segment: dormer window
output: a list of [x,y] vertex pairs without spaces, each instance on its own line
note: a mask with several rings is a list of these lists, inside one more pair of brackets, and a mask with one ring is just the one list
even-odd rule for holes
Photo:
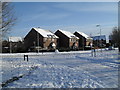
[[46,35],[50,38],[53,38],[53,35]]
[[76,36],[71,36],[73,38]]

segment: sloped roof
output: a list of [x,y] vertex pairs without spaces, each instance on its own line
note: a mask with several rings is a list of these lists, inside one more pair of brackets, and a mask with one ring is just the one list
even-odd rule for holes
[[88,35],[82,32],[76,31],[78,33],[87,39],[90,38]]
[[60,30],[60,29],[58,30],[67,36],[67,37],[71,38],[76,37],[74,38],[80,39],[77,37],[72,33],[68,31]]
[[20,37],[9,37],[8,41],[9,39],[9,42],[17,42],[21,41],[22,43],[23,39]]
[[55,34],[48,30],[46,30],[39,28],[32,28],[44,37],[48,37],[47,38],[49,37],[52,38],[50,37],[54,38],[58,38]]

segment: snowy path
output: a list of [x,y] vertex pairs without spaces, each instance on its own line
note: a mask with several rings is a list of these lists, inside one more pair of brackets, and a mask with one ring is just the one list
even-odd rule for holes
[[[23,61],[23,57],[19,56],[15,57],[3,57],[3,62],[2,60],[3,67],[2,71],[3,77],[3,81],[7,80],[8,79],[13,76],[17,76],[23,74],[25,74],[25,76],[17,81],[15,81],[12,83],[8,84],[7,88],[8,87],[23,88],[117,88],[118,86],[118,65],[120,64],[120,60],[118,58],[117,50],[112,50],[114,51],[105,51],[101,53],[102,52],[97,52],[97,57],[91,57],[91,56],[90,52],[82,53],[72,53],[66,54],[68,53],[54,54],[46,54],[39,56],[30,56],[29,58],[29,62],[25,61]],[[8,66],[10,67],[12,68],[8,68]]]

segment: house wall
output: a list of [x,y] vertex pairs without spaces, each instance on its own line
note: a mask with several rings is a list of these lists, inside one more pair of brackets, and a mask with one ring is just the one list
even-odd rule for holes
[[86,41],[86,46],[90,46],[90,42]]
[[59,37],[58,43],[59,41],[58,47],[63,48],[69,48],[69,38],[65,35],[59,31],[56,31],[55,34],[56,35]]
[[86,46],[90,46],[91,43],[93,43],[93,40],[91,39],[86,39]]
[[85,47],[86,45],[86,38],[85,38],[81,35],[79,33],[75,32],[74,35],[78,37],[79,37],[79,48]]
[[[24,39],[24,44],[27,51],[29,48],[39,45],[38,44],[37,36],[38,34],[33,28],[26,36]],[[42,48],[43,46],[43,38],[39,33],[39,44]]]
[[57,38],[44,38],[43,41],[44,48],[47,49],[49,46],[51,42],[55,43],[56,47],[57,45]]
[[[25,45],[26,50],[28,50],[29,48],[31,48],[31,47],[37,47],[38,46],[38,39],[37,38],[37,36],[39,37],[39,45],[41,48],[48,49],[48,48],[51,42],[55,43],[55,45],[57,45],[57,38],[53,38],[52,40],[51,38],[44,37],[41,35],[38,32],[33,29],[26,35],[26,37],[24,38],[24,45]],[[39,35],[39,36],[38,36]]]
[[60,31],[56,31],[55,33],[59,38],[59,47],[64,48],[72,48],[74,43],[76,43],[77,48],[78,46],[78,42],[77,38],[70,38],[65,35],[61,32]]
[[69,47],[72,47],[74,43],[75,43],[78,48],[79,44],[78,46],[78,40],[75,38],[70,38],[69,41]]

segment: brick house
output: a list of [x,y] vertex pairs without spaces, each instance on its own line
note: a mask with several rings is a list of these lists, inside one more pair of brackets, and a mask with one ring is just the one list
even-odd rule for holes
[[50,48],[55,49],[57,45],[57,43],[58,37],[53,33],[51,31],[38,28],[32,28],[29,33],[25,36],[24,41],[24,43],[26,50],[31,50],[35,49],[36,50],[37,49],[38,51],[38,48],[43,50],[52,49]]
[[62,48],[70,48],[75,49],[73,48],[78,48],[78,39],[80,38],[77,37],[72,33],[68,31],[61,30],[57,30],[55,33],[55,36],[56,34],[59,38],[59,47]]
[[75,34],[73,35],[76,35],[79,39],[79,48],[83,48],[83,50],[86,46],[86,48],[90,46],[93,40],[91,39],[93,38],[91,38],[86,34],[82,32],[77,31],[73,33]]

